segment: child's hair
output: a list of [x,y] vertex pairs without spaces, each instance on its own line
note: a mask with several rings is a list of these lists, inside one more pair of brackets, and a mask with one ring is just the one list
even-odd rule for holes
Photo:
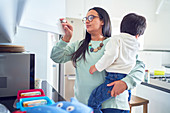
[[126,33],[130,34],[134,36],[139,35],[139,36],[144,34],[144,33],[146,26],[146,21],[145,17],[138,15],[134,13],[130,13],[125,16],[124,17],[121,23],[121,25],[120,29],[121,33]]

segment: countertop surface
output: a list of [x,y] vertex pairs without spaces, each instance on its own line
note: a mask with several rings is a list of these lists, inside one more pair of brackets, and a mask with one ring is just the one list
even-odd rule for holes
[[[13,97],[0,97],[0,113],[2,112],[3,113],[9,113],[17,110],[18,109],[14,108],[14,102],[15,102],[17,97],[15,96],[11,96]],[[51,99],[55,101],[54,102],[62,101],[66,100],[53,88],[50,84],[47,83],[49,82],[44,81],[43,80],[41,85],[44,92],[46,96],[47,96]]]
[[168,93],[170,93],[170,83],[166,81],[165,82],[163,78],[163,80],[159,78],[150,78],[150,82],[149,83],[143,82],[141,84],[155,89]]

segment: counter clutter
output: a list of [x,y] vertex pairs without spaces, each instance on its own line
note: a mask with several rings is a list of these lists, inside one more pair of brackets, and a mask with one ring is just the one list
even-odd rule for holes
[[[17,99],[16,108],[19,109],[21,110],[19,111],[29,111],[27,110],[32,109],[38,106],[49,105],[55,104],[53,103],[55,102],[51,99],[48,98],[50,97],[45,96],[45,94],[43,90],[41,89],[31,89],[29,90],[19,90],[17,95]],[[15,113],[14,111],[13,113]]]
[[[65,100],[52,86],[46,81],[42,81],[41,85],[44,92],[46,96],[53,100],[55,101],[53,102],[65,101]],[[3,113],[8,113],[12,112],[11,113],[17,110],[14,105],[15,102],[17,98],[16,96],[9,96],[5,97],[0,97],[0,105],[1,103],[4,107],[3,106],[3,111],[0,109],[2,112]],[[7,111],[9,110],[10,112]]]
[[145,70],[144,82],[142,82],[142,84],[148,86],[152,88],[159,89],[157,90],[163,91],[169,93],[170,93],[170,70],[165,69],[167,70],[163,71],[159,71],[157,70],[153,72],[149,72],[149,70]]
[[164,68],[164,70],[153,70],[153,72],[148,71],[150,70],[145,70],[144,82],[148,83],[152,83],[151,80],[152,79],[153,81],[153,79],[164,82],[169,83],[170,83],[170,69],[168,68]]
[[84,113],[85,110],[86,112],[87,113],[92,113],[93,111],[93,109],[79,102],[74,98],[73,99],[72,97],[70,102],[62,101],[56,103],[55,104],[53,100],[48,98],[48,97],[44,95],[44,93],[42,89],[33,89],[29,90],[22,90],[18,91],[17,98],[18,102],[16,103],[17,109],[21,109],[20,110],[12,112],[13,113],[50,113],[70,113],[68,112],[77,113]]
[[74,98],[73,99],[72,97],[70,102],[66,101],[61,101],[51,105],[47,105],[39,106],[32,108],[31,108],[27,110],[22,112],[20,111],[12,112],[15,113],[71,113],[69,112],[74,113],[85,113],[83,112],[89,113],[93,113],[93,109],[79,102]]
[[170,79],[170,78],[163,78],[165,77],[161,78],[162,77],[158,78],[151,78],[150,80],[150,84],[155,85],[160,87],[165,88],[170,90],[170,81],[169,83]]
[[[30,96],[35,95],[39,97],[40,98],[45,95],[45,96],[49,97],[51,97],[47,99],[43,97],[43,99],[47,100],[47,103],[52,100],[57,103],[54,103],[50,105],[38,106],[32,107],[32,109],[26,109],[26,111],[21,111],[16,109],[14,104],[18,102],[19,101],[16,101],[17,96],[9,97],[0,97],[0,113],[2,112],[3,113],[47,113],[47,111],[51,111],[53,113],[69,113],[71,109],[71,112],[74,113],[83,113],[84,111],[88,111],[85,113],[92,113],[93,110],[89,107],[83,104],[82,104],[75,99],[76,98],[71,98],[71,100],[70,102],[66,101],[65,100],[47,81],[42,81],[41,86],[42,86],[42,90],[40,89],[33,89],[36,90],[32,93],[33,92],[22,91],[18,93],[18,100],[21,101],[21,99],[24,99],[21,103],[26,102],[25,99],[26,99],[27,101],[27,96],[28,97],[32,97]],[[30,101],[34,100],[32,99],[28,99]],[[32,103],[35,105],[37,105],[34,102]],[[38,97],[33,97],[36,98],[35,100],[37,100],[37,98]],[[26,98],[22,97],[24,95]],[[43,111],[38,111],[41,109]],[[24,107],[23,104],[22,107]],[[56,107],[57,106],[59,107]],[[71,106],[73,107],[70,107]]]
[[150,76],[150,78],[164,82],[169,83],[170,83],[170,75],[165,75],[163,76]]

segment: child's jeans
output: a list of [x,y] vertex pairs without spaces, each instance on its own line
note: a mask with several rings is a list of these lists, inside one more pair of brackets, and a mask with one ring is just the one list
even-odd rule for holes
[[108,73],[108,76],[104,77],[106,78],[105,82],[93,90],[88,101],[88,106],[92,107],[94,109],[94,113],[102,113],[101,108],[102,103],[107,100],[111,98],[112,98],[111,93],[111,91],[114,86],[107,86],[107,84],[108,84],[115,81],[123,79],[125,77],[126,77],[127,74],[115,73]]

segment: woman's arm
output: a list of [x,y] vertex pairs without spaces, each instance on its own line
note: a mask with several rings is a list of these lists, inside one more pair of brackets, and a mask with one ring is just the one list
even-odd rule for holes
[[132,88],[136,87],[136,85],[141,83],[144,78],[145,70],[145,64],[141,61],[137,59],[136,62],[136,64],[132,71],[124,78],[121,80],[124,81],[127,85],[127,89],[129,90],[130,89],[134,89]]
[[53,48],[51,54],[51,58],[54,62],[59,63],[64,63],[71,60],[71,54],[75,52],[75,48],[78,44],[80,42],[77,41],[73,43],[69,44],[66,42],[62,40],[60,40]]
[[64,63],[70,60],[71,60],[71,54],[75,52],[75,47],[78,41],[69,45],[68,42],[70,42],[71,37],[72,39],[73,28],[71,24],[70,25],[68,21],[63,18],[60,19],[60,20],[62,24],[63,28],[65,32],[65,34],[61,40],[53,47],[51,54],[51,58],[54,62],[59,63]]
[[136,87],[136,85],[141,83],[144,77],[145,71],[145,66],[143,62],[139,60],[136,60],[136,64],[132,71],[124,78],[121,80],[113,82],[107,85],[109,86],[113,86],[114,84],[114,86],[111,92],[111,95],[115,97],[121,93],[125,91],[123,90],[129,89],[127,90],[132,89],[135,87]]
[[124,78],[121,80],[124,81],[127,85],[127,89],[129,90],[130,89],[134,89],[132,88],[136,87],[136,85],[141,83],[144,77],[145,71],[145,65],[142,61],[138,60],[136,61],[136,65],[130,73]]

